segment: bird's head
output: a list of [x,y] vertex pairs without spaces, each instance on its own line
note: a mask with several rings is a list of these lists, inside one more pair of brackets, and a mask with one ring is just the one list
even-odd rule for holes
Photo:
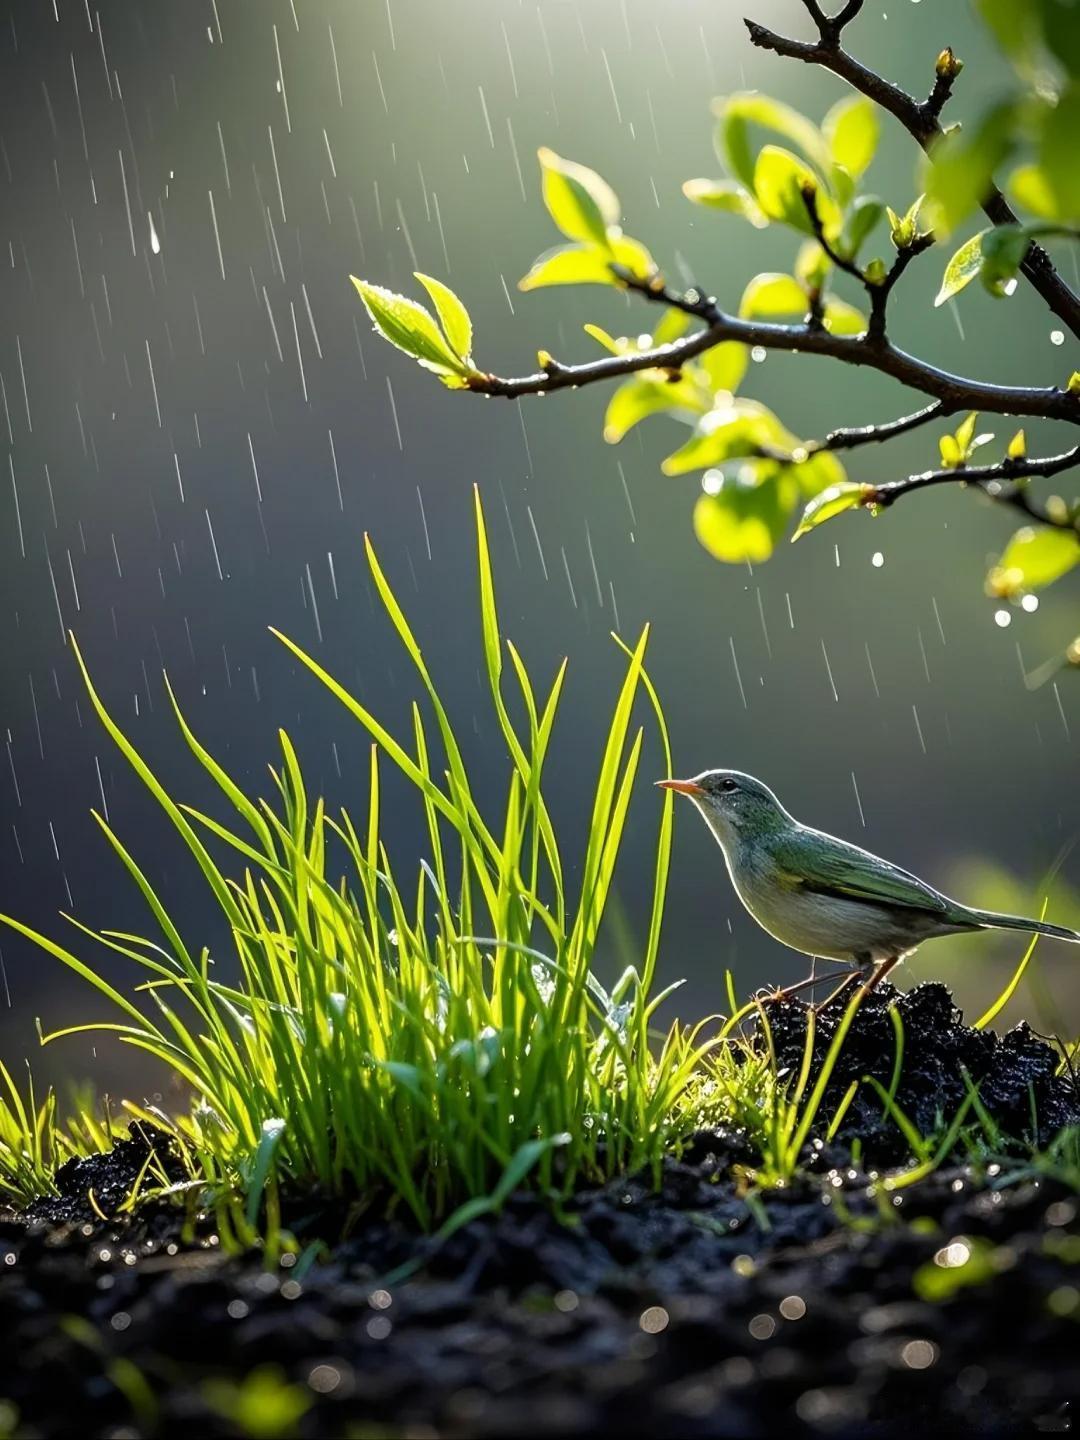
[[779,825],[790,822],[790,818],[772,791],[760,781],[742,772],[724,769],[707,770],[689,780],[662,780],[654,782],[660,787],[686,795],[693,801],[722,845],[739,840],[751,840],[758,834],[771,832]]

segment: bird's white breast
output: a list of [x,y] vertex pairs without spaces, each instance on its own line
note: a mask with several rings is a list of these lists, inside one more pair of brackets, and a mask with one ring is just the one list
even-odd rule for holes
[[741,901],[759,925],[780,942],[804,953],[824,958],[848,961],[889,958],[912,948],[922,936],[915,936],[888,911],[863,902],[833,897],[783,883],[767,856],[726,855],[729,873]]

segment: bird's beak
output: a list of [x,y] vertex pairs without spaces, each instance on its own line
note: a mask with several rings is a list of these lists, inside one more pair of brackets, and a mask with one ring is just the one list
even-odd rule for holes
[[704,793],[704,787],[691,780],[665,779],[654,782],[657,787],[692,796]]

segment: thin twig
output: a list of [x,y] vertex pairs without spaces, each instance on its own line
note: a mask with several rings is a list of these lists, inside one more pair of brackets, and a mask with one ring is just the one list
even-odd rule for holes
[[544,369],[529,375],[508,378],[478,373],[467,378],[467,388],[477,393],[512,399],[619,379],[647,369],[674,370],[723,342],[735,340],[752,347],[827,356],[852,365],[869,367],[941,402],[948,411],[964,409],[1080,422],[1080,395],[1058,387],[1013,387],[978,381],[947,372],[904,352],[882,336],[840,336],[805,324],[788,325],[744,319],[727,314],[709,297],[698,291],[675,292],[658,278],[640,280],[621,276],[626,286],[652,301],[678,308],[706,322],[706,328],[662,346],[572,366],[550,359]]
[[882,443],[950,414],[950,410],[940,401],[934,401],[930,405],[896,420],[875,425],[836,429],[830,432],[819,442],[808,442],[805,448],[811,453],[852,449],[866,444]]
[[1059,515],[1031,505],[1023,493],[1022,481],[1034,477],[1049,477],[1080,465],[1080,444],[1067,451],[1054,456],[1004,460],[995,464],[929,470],[878,486],[866,496],[865,504],[888,507],[907,494],[929,487],[945,484],[975,485],[995,501],[1013,505],[1044,524],[1080,532],[1080,516],[1064,511]]

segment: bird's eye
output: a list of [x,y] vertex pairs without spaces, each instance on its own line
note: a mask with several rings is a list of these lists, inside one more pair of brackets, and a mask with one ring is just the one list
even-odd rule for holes
[[719,785],[719,789],[724,792],[732,792],[737,788],[736,783],[732,778],[724,778]]

